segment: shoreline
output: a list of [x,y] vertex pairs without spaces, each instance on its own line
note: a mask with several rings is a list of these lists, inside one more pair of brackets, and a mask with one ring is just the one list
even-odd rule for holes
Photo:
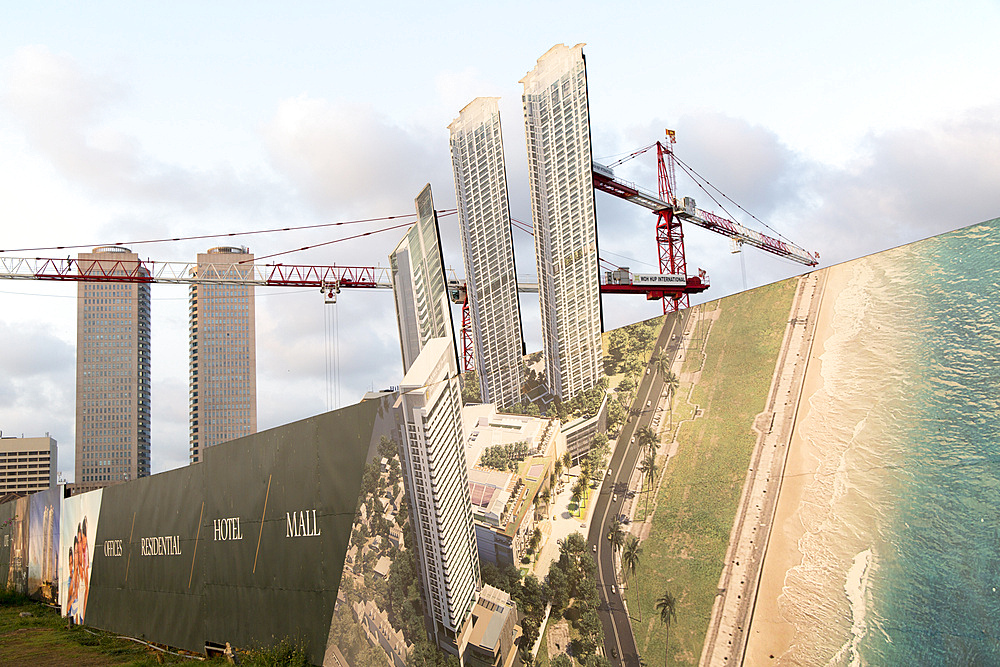
[[802,562],[798,544],[805,531],[798,514],[805,491],[813,481],[819,460],[818,447],[803,437],[800,426],[812,416],[811,398],[823,388],[822,357],[826,352],[826,343],[833,332],[834,305],[850,278],[850,272],[839,265],[828,268],[825,291],[819,309],[811,357],[807,365],[800,401],[801,410],[795,422],[763,564],[756,602],[750,621],[743,664],[748,666],[780,664],[780,659],[794,644],[796,627],[782,617],[779,605],[787,572]]

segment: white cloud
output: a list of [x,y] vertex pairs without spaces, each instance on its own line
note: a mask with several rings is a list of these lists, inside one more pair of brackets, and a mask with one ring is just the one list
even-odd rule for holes
[[392,213],[412,210],[414,197],[427,182],[444,185],[450,181],[446,141],[395,125],[367,104],[339,101],[332,102],[301,96],[282,101],[264,131],[265,142],[275,168],[287,177],[318,210],[342,217],[364,212]]

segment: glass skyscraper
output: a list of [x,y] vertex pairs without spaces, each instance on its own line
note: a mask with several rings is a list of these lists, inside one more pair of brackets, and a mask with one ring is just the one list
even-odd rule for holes
[[81,272],[107,277],[89,282],[78,282],[75,485],[78,493],[150,475],[150,283],[140,281],[149,276],[136,254],[121,246],[103,246],[77,256]]
[[255,433],[257,429],[254,287],[249,285],[233,284],[253,275],[253,256],[246,247],[217,247],[198,255],[196,272],[201,281],[191,286],[189,316],[190,364],[190,461],[194,464],[203,460],[203,449],[216,444]]

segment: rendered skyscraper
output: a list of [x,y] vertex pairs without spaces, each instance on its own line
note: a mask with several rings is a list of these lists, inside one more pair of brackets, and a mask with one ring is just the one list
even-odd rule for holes
[[497,99],[481,97],[468,104],[451,124],[451,151],[472,325],[471,330],[475,351],[475,362],[483,402],[506,408],[521,402],[523,375],[523,342],[508,202],[508,196],[499,111]]
[[399,453],[415,539],[414,552],[428,627],[439,647],[460,655],[481,583],[463,443],[458,367],[437,224],[429,185],[415,200],[419,218],[390,256],[394,292],[405,372],[396,406],[402,423]]
[[195,463],[203,460],[203,450],[218,443],[255,433],[257,429],[256,385],[255,322],[254,287],[245,285],[224,284],[227,278],[243,278],[252,275],[254,256],[244,247],[217,247],[198,255],[196,273],[205,280],[190,287],[190,462]]
[[105,246],[77,256],[81,269],[88,269],[98,262],[108,281],[78,282],[75,480],[79,492],[150,475],[150,284],[142,282],[112,282],[115,276],[149,276],[144,269],[139,267],[139,256],[122,246]]
[[581,44],[571,48],[561,45],[555,46],[539,59],[536,67],[521,80],[524,86],[523,99],[541,312],[546,378],[549,391],[565,400],[597,384],[601,365],[601,311],[588,101],[585,61]]
[[454,342],[449,338],[436,338],[427,342],[401,383],[398,407],[402,416],[403,441],[400,448],[401,465],[408,495],[415,542],[416,561],[429,628],[439,646],[451,652],[462,652],[463,638],[481,583],[461,425],[461,400]]
[[437,219],[433,204],[431,188],[428,183],[415,200],[418,220],[408,231],[389,257],[402,351],[404,373],[409,369],[425,343],[432,338],[441,337],[454,338],[450,307],[447,292]]

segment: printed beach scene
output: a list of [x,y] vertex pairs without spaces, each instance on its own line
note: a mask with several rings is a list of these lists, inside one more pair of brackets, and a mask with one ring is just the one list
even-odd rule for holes
[[1000,523],[996,507],[1000,506],[1000,321],[1000,219],[974,226],[826,269],[826,286],[757,595],[744,658],[747,665],[997,664],[1000,660],[1000,639],[996,622],[1000,615]]

